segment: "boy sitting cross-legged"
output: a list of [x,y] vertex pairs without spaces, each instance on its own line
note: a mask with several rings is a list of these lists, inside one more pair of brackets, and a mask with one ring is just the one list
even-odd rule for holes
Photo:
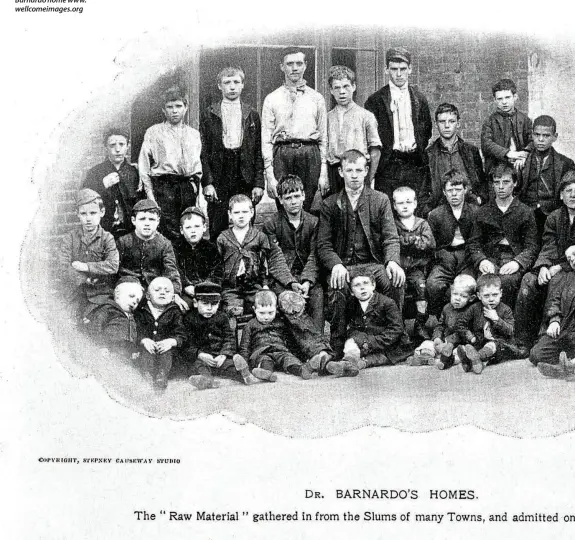
[[[483,369],[490,361],[495,360],[496,354],[501,353],[505,343],[512,339],[514,331],[514,321],[512,309],[501,301],[503,292],[500,275],[492,274],[483,274],[477,278],[477,295],[480,301],[473,304],[459,319],[456,324],[456,328],[462,343],[456,348],[456,353],[460,360],[463,370],[467,372],[472,371],[477,374],[482,373]],[[470,330],[474,337],[468,334]]]
[[258,381],[250,373],[247,363],[240,355],[236,354],[236,341],[235,334],[230,325],[230,321],[227,315],[219,309],[221,300],[221,285],[206,281],[196,284],[193,305],[184,318],[184,323],[189,342],[184,354],[186,361],[190,363],[194,374],[189,378],[189,382],[199,390],[218,387],[220,383],[214,380],[214,375],[239,380],[246,384],[251,384]]
[[325,368],[328,372],[337,376],[356,376],[359,371],[368,367],[393,364],[405,358],[398,349],[404,329],[401,314],[399,309],[394,301],[375,290],[375,278],[369,268],[354,267],[350,272],[350,285],[352,296],[347,304],[346,317],[348,324],[347,338],[343,348],[344,355],[341,361],[328,362]]

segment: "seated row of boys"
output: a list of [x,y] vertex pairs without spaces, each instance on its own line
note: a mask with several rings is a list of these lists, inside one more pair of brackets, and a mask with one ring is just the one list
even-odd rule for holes
[[[190,308],[189,299],[198,280],[219,278],[217,274],[222,271],[224,311],[234,316],[249,311],[258,290],[267,285],[266,264],[278,290],[287,287],[305,298],[318,282],[315,243],[315,218],[302,211],[303,190],[298,177],[288,176],[279,186],[285,212],[280,212],[265,225],[269,237],[249,225],[254,212],[250,199],[243,195],[231,197],[229,215],[233,227],[220,235],[217,250],[201,237],[206,230],[205,218],[198,208],[187,209],[181,217],[181,228],[187,247],[180,255],[179,269],[171,243],[157,232],[160,211],[154,201],[142,200],[133,207],[135,232],[118,239],[120,275],[135,277],[148,287],[158,275],[171,279],[177,305],[184,311]],[[420,218],[414,216],[416,202],[413,190],[401,188],[394,193],[394,205],[398,216],[396,222],[401,238],[401,260],[416,287],[416,298],[422,323],[426,315],[426,292],[430,299],[430,312],[440,314],[448,287],[457,274],[473,274],[473,262],[480,274],[499,273],[498,284],[491,283],[491,288],[501,288],[505,299],[512,305],[521,275],[531,267],[538,250],[536,228],[532,212],[512,196],[516,184],[511,171],[501,164],[494,172],[495,199],[479,209],[465,202],[467,178],[456,172],[446,176],[443,188],[448,203],[430,213],[429,226]],[[76,306],[83,317],[98,319],[90,314],[105,302],[105,278],[114,275],[118,268],[118,256],[111,235],[98,226],[105,213],[102,199],[93,191],[85,189],[79,193],[78,204],[81,229],[72,232],[64,241],[61,253],[62,268],[76,286]],[[368,167],[361,152],[351,151],[343,155],[341,174],[344,180],[346,198],[353,206],[353,185],[361,193],[370,189],[363,186]],[[317,367],[339,374],[357,373],[348,361],[358,352],[346,341],[341,350],[336,347],[335,356],[344,360]],[[574,206],[575,175],[565,175],[559,190],[565,208],[553,212],[548,222],[552,225],[557,215],[567,213],[571,224],[570,206]],[[425,284],[424,263],[433,250],[435,236],[437,240],[436,263]],[[359,301],[366,319],[369,302],[352,288],[352,292]],[[362,355],[374,354],[369,339],[365,338],[360,349]],[[485,316],[488,320],[499,302],[484,303]],[[369,268],[361,275],[374,283],[375,273]],[[323,324],[314,324],[310,321],[308,325],[322,335]],[[547,252],[556,239],[548,230]],[[382,325],[372,324],[367,326],[376,336]],[[350,176],[346,161],[359,165]],[[314,315],[323,322],[323,311],[315,306]],[[361,242],[354,242],[351,249],[361,251]],[[403,332],[400,315],[390,319],[399,320],[400,336]],[[343,323],[348,326],[350,319],[348,311]],[[456,353],[462,358],[464,351],[457,348]],[[421,337],[427,337],[420,325]],[[310,227],[301,226],[307,219]],[[393,239],[379,238],[384,243]],[[448,360],[437,365],[450,365]],[[319,299],[324,298],[320,287]],[[495,351],[483,350],[479,354]]]

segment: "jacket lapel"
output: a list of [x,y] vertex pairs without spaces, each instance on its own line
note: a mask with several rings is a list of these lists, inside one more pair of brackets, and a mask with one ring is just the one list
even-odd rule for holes
[[391,101],[391,93],[389,85],[387,85],[383,88],[382,93],[382,99],[390,124],[393,125],[393,114],[390,107]]

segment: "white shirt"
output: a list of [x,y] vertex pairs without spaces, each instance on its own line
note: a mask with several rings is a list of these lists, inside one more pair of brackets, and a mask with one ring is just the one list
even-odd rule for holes
[[236,149],[241,147],[243,135],[242,130],[242,118],[241,103],[239,99],[232,101],[223,99],[221,106],[223,133],[223,143],[225,148],[230,149]]

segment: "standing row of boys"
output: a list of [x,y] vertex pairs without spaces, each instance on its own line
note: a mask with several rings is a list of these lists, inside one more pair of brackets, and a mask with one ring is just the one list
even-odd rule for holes
[[[213,374],[237,377],[247,383],[274,379],[277,368],[309,379],[315,372],[356,376],[361,368],[404,361],[411,351],[402,318],[406,290],[416,305],[414,334],[420,345],[408,360],[413,365],[429,363],[443,369],[459,362],[465,370],[480,373],[489,361],[529,356],[547,376],[571,376],[575,369],[560,351],[575,355],[572,304],[575,257],[575,163],[552,148],[557,137],[555,120],[546,115],[532,121],[514,108],[518,93],[513,82],[505,78],[492,87],[497,109],[484,124],[481,135],[485,169],[478,149],[458,136],[460,114],[456,106],[443,102],[434,115],[440,137],[428,147],[432,126],[427,99],[408,83],[412,57],[403,47],[388,50],[385,63],[390,82],[367,100],[365,109],[354,103],[355,73],[343,66],[331,67],[328,81],[337,105],[327,114],[323,97],[305,84],[305,53],[297,49],[285,50],[280,64],[286,83],[265,98],[261,117],[240,99],[245,73],[239,68],[225,68],[217,78],[223,101],[210,106],[201,119],[199,132],[183,123],[189,102],[177,87],[166,92],[163,111],[167,120],[146,130],[137,169],[127,162],[128,134],[115,128],[104,135],[108,160],[89,171],[77,200],[81,226],[63,240],[60,259],[75,317],[104,339],[104,344],[134,359],[158,388],[165,388],[172,364],[172,349],[179,349],[179,360],[192,368],[191,382],[200,389],[217,386]],[[265,222],[261,232],[253,226],[254,210],[266,186],[279,211]],[[234,330],[236,318],[253,312],[237,354]],[[208,203],[208,217],[194,204],[200,188]],[[427,326],[429,314],[439,319],[431,337]],[[326,317],[330,324],[331,340],[322,335]],[[540,326],[547,330],[533,347]],[[212,241],[205,240],[208,219]],[[108,295],[118,276],[113,299]]]

